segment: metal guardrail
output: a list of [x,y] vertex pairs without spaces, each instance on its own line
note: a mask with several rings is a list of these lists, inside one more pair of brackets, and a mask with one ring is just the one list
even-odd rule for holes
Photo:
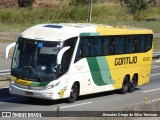
[[8,70],[1,70],[0,72],[0,76],[6,75],[10,75],[10,72],[12,71]]
[[160,60],[160,52],[153,52],[152,58],[159,58]]

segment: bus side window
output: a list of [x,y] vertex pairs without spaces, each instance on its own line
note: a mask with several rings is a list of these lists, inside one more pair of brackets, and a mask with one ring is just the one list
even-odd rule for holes
[[135,54],[136,52],[140,52],[140,37],[139,36],[135,36],[134,39],[134,50]]
[[63,54],[61,66],[60,74],[61,74],[65,73],[68,69],[72,58],[73,53],[77,39],[77,37],[73,38],[71,38],[65,41],[63,46],[65,47],[66,46],[70,46],[70,49],[69,49]]
[[80,40],[76,54],[75,62],[76,62],[81,59],[85,57],[88,57],[89,55],[89,49],[90,45],[89,38],[85,37],[81,37]]
[[152,43],[151,36],[148,35],[144,37],[144,38],[145,51],[149,51],[147,50],[151,49],[152,45],[151,47]]
[[102,44],[103,48],[103,55],[109,55],[110,42],[108,37],[104,37],[103,40],[103,46]]
[[125,52],[125,45],[124,38],[120,37],[117,37],[115,40],[115,54],[124,54]]
[[81,49],[83,44],[81,42],[79,43],[80,45],[78,47],[76,55],[76,57],[75,61],[77,61],[82,58],[82,49]]
[[144,40],[145,42],[144,36],[141,36],[140,43],[140,52],[144,52],[145,50],[145,46],[144,48],[145,43]]
[[84,37],[81,41],[82,43],[81,47],[82,46],[81,50],[84,51],[82,53],[82,57],[88,57],[89,55],[89,49],[90,45],[89,38],[87,36],[85,39]]
[[115,41],[115,54],[119,54],[119,50],[120,42],[119,38],[116,38]]
[[101,37],[92,37],[90,40],[91,45],[90,46],[90,56],[101,56],[102,54],[102,42],[100,38]]
[[110,38],[110,48],[109,53],[110,55],[114,55],[115,53],[115,38]]
[[134,47],[134,40],[132,36],[129,36],[128,39],[128,48],[129,52],[128,50],[129,53],[133,53],[135,48]]
[[129,42],[128,37],[124,37],[125,41],[125,47],[124,45],[125,49],[125,54],[128,54],[129,53],[129,49],[128,45],[129,47]]

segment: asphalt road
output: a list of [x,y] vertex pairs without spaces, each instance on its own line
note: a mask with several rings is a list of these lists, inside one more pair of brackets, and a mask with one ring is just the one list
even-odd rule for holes
[[145,96],[146,97],[150,100],[156,99],[160,98],[160,64],[153,64],[152,67],[151,75],[150,79],[150,83],[143,86],[137,87],[137,89],[132,93],[122,94],[118,94],[118,93],[114,91],[101,93],[79,97],[79,98],[75,103],[71,104],[65,102],[65,100],[61,100],[51,101],[42,100],[34,102],[30,102],[26,97],[9,95],[8,88],[1,88],[0,91],[0,111],[56,111],[57,106],[59,106],[61,111],[105,111],[108,109],[136,103],[144,101]]

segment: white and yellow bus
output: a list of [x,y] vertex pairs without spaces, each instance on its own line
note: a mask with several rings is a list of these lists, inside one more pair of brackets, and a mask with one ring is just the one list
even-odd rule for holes
[[133,92],[136,86],[143,85],[149,82],[152,59],[152,50],[153,32],[147,29],[131,28],[127,27],[125,28],[121,28],[104,25],[94,24],[82,24],[63,23],[59,24],[43,24],[34,26],[28,29],[21,34],[16,43],[11,66],[10,93],[16,95],[25,96],[33,98],[41,98],[54,100],[59,99],[67,98],[70,103],[75,102],[78,96],[89,94],[115,90],[120,90],[124,94],[127,92]]

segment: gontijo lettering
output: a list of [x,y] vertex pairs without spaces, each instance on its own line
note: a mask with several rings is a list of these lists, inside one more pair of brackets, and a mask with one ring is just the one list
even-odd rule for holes
[[132,56],[134,57],[128,57],[116,58],[115,61],[115,66],[120,65],[134,64],[138,63],[137,62],[137,56]]

